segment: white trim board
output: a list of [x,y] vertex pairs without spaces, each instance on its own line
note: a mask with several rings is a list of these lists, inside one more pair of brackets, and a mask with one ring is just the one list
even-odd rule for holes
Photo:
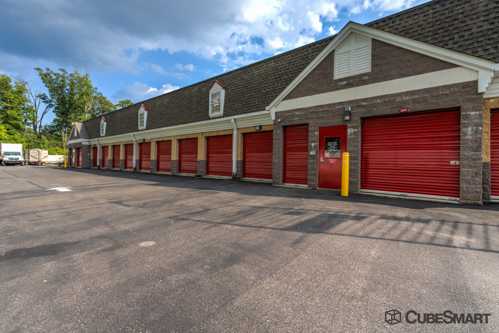
[[238,128],[250,127],[260,125],[267,125],[272,124],[271,115],[269,111],[261,111],[257,112],[233,116],[184,124],[174,126],[138,131],[105,137],[100,137],[92,139],[80,139],[68,141],[68,144],[73,144],[79,142],[86,142],[94,144],[105,144],[120,143],[126,141],[152,140],[166,137],[204,133],[214,131],[233,129],[233,119],[236,119]]
[[469,69],[459,67],[455,68],[439,71],[387,81],[340,90],[287,100],[280,103],[272,112],[272,113],[290,110],[357,100],[418,90],[466,82],[475,81],[478,77],[477,72]]
[[494,74],[494,70],[497,70],[498,64],[476,57],[410,39],[352,22],[349,22],[336,36],[331,42],[282,92],[267,108],[267,110],[274,110],[298,85],[302,81],[335,49],[352,33],[357,33],[372,38],[437,59],[476,71],[478,73],[479,89],[480,93],[485,91],[490,83]]

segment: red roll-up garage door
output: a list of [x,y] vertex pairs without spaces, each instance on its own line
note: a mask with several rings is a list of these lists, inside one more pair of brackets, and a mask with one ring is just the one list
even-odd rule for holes
[[158,141],[157,144],[157,170],[161,172],[170,172],[171,170],[171,142],[172,141],[169,140],[165,141]]
[[125,169],[133,169],[133,144],[126,144],[125,147]]
[[207,175],[224,176],[232,176],[232,135],[223,135],[219,136],[213,136],[207,137]]
[[246,133],[243,137],[244,145],[243,152],[243,174],[245,178],[266,179],[272,179],[272,164],[273,142],[273,132],[271,131],[264,132]]
[[491,195],[495,197],[499,197],[499,110],[494,110],[491,115]]
[[298,126],[289,126],[284,128],[284,182],[291,184],[307,184],[308,164],[308,125],[300,125]]
[[197,170],[197,138],[191,138],[187,139],[182,139],[178,141],[179,151],[179,167],[180,173],[190,173],[194,174]]
[[81,153],[81,148],[76,148],[75,151],[75,165],[77,168],[81,167],[81,162],[82,158]]
[[102,146],[102,151],[101,149],[102,154],[100,164],[101,168],[105,168],[109,167],[107,165],[109,150],[108,146],[106,145],[107,146]]
[[361,166],[361,189],[371,190],[452,197],[459,197],[459,182],[460,170],[459,165],[460,143],[460,115],[458,111],[442,111],[438,112],[423,112],[419,113],[384,117],[365,118],[362,123]]
[[97,159],[98,155],[97,151],[97,147],[93,146],[95,147],[92,147],[92,167],[97,167]]
[[139,162],[139,169],[142,170],[150,170],[150,166],[151,148],[150,142],[142,142],[144,143],[140,143],[140,147],[139,149],[140,153]]
[[115,170],[116,169],[120,168],[120,145],[113,145],[112,149],[113,153],[113,157],[112,166]]

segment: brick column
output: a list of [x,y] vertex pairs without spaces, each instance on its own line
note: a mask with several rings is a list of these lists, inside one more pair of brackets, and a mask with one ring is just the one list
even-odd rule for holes
[[172,138],[171,141],[171,173],[174,174],[178,174],[179,172],[178,153],[178,142],[177,138]]
[[197,152],[197,170],[196,175],[199,176],[205,176],[207,173],[206,151],[206,138],[203,134],[199,134],[197,138],[197,145],[198,143]]
[[125,144],[120,144],[120,170],[124,170],[125,168]]
[[157,141],[151,141],[150,163],[151,167],[151,172],[153,173],[157,172]]
[[91,168],[91,146],[89,145],[82,145],[81,149],[82,161],[82,168],[88,169]]

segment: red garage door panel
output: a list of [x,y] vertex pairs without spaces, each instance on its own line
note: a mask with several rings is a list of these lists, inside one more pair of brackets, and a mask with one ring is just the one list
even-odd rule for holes
[[491,127],[491,192],[493,196],[499,196],[499,110],[497,110],[492,112]]
[[144,143],[140,143],[140,145],[139,152],[140,150],[139,166],[140,170],[150,170],[150,162],[151,150],[151,146],[150,142],[142,142]]
[[362,145],[361,185],[363,189],[393,192],[398,192],[455,197],[459,197],[459,180],[460,172],[458,163],[460,148],[460,115],[458,111],[443,111],[439,112],[427,112],[405,115],[364,119],[362,125]]
[[76,167],[81,167],[81,150],[80,148],[76,148],[75,153],[75,163]]
[[112,149],[113,155],[112,167],[116,169],[119,168],[120,168],[120,145],[113,145]]
[[224,135],[220,136],[211,136],[207,138],[207,175],[226,176],[232,176],[232,135]]
[[97,151],[97,147],[92,147],[92,165],[93,167],[97,167],[97,158],[98,154]]
[[272,179],[272,164],[273,142],[273,131],[262,132],[248,133],[244,134],[244,145],[243,152],[244,150],[243,163],[243,173],[245,178],[266,179]]
[[300,125],[298,126],[293,126],[285,127],[284,132],[284,182],[291,184],[307,184],[308,164],[308,125]]
[[158,141],[157,144],[157,170],[161,172],[170,172],[171,170],[171,141],[169,140],[167,141]]
[[109,150],[108,146],[103,146],[101,152],[102,152],[101,161],[101,167],[103,168],[107,168],[107,164],[108,158]]
[[126,144],[125,147],[125,169],[132,169],[133,167],[133,144]]
[[197,169],[197,138],[191,138],[179,140],[179,169],[181,173],[196,173]]

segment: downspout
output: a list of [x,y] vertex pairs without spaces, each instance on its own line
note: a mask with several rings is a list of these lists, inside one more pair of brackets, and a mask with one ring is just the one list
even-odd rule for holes
[[232,173],[233,177],[237,177],[237,164],[238,144],[238,131],[237,122],[235,118],[231,120],[233,128],[232,137]]
[[132,134],[133,150],[133,160],[132,162],[133,170],[136,170],[137,167],[136,163],[137,165],[136,161],[138,157],[137,155],[138,151],[138,143],[137,145],[135,134]]

